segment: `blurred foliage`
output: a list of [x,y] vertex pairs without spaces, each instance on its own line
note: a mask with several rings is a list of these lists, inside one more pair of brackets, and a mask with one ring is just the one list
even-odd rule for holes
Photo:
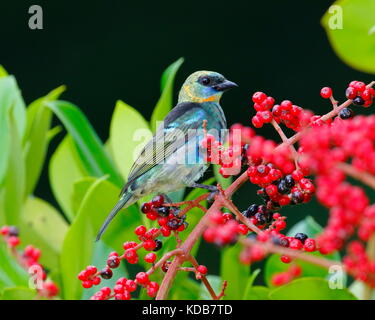
[[338,56],[347,64],[354,68],[364,72],[375,74],[375,1],[371,0],[339,0],[333,4],[323,17],[321,22],[325,29],[332,46]]

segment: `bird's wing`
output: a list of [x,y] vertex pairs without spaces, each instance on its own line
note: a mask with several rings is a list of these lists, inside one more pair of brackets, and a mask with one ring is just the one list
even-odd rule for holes
[[202,128],[203,122],[205,118],[205,110],[197,103],[180,103],[164,118],[163,126],[158,128],[157,132],[141,151],[140,155],[131,168],[127,183],[121,191],[121,195],[125,192],[130,184],[139,177],[160,163],[162,163],[176,150],[183,145],[184,145],[187,139],[189,129],[197,129]]

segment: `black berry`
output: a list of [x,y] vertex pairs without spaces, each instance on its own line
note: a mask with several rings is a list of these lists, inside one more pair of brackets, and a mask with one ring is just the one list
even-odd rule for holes
[[300,240],[303,244],[305,241],[308,237],[306,234],[302,233],[297,233],[294,238]]
[[286,187],[290,188],[294,187],[295,183],[294,179],[293,179],[292,175],[287,175],[284,179]]
[[353,104],[358,105],[363,105],[365,102],[363,98],[359,96],[357,96],[357,97],[353,99]]
[[162,247],[162,241],[158,239],[155,239],[155,242],[156,246],[154,250],[152,251],[159,251]]
[[342,120],[343,118],[343,120],[352,118],[354,115],[354,113],[352,109],[348,108],[343,108],[341,111],[340,109],[339,116]]
[[279,184],[277,186],[278,188],[278,192],[282,194],[288,194],[290,192],[290,188],[287,187],[285,180],[281,180]]
[[244,211],[241,213],[247,218],[249,218],[255,215],[258,211],[259,206],[257,204],[253,204],[250,206]]
[[102,271],[101,269],[100,276],[104,279],[111,279],[113,274],[112,270],[108,267],[104,268]]
[[303,202],[304,200],[304,196],[302,192],[300,191],[296,191],[292,193],[291,199],[293,204],[298,204]]
[[261,213],[260,214],[259,212],[255,214],[255,218],[256,218],[259,225],[264,225],[267,221],[266,217]]
[[159,215],[164,217],[168,216],[170,212],[170,208],[168,207],[161,207],[157,209],[157,211]]

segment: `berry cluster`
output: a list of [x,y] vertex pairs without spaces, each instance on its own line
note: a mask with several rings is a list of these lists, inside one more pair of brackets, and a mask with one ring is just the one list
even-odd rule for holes
[[366,283],[375,289],[375,260],[372,260],[367,256],[366,251],[364,246],[361,242],[357,241],[352,241],[348,246],[348,255],[344,257],[343,262],[347,270],[358,279]]
[[206,241],[210,243],[214,243],[219,246],[234,243],[237,241],[239,235],[246,235],[249,231],[247,226],[238,222],[234,220],[232,214],[228,213],[222,213],[220,210],[210,215],[209,219],[211,224],[204,232],[203,237]]
[[282,101],[280,104],[275,104],[275,100],[271,97],[262,92],[257,92],[252,96],[252,100],[254,103],[254,109],[257,111],[255,116],[252,119],[252,123],[255,128],[260,128],[266,123],[270,123],[274,120],[278,123],[282,123],[289,128],[295,131],[300,131],[304,127],[309,124],[311,120],[317,120],[312,118],[314,114],[312,112],[303,110],[303,108],[293,104],[291,101],[287,100]]
[[365,107],[367,107],[371,106],[373,102],[373,98],[375,97],[375,90],[372,88],[366,88],[366,86],[364,82],[356,81],[351,81],[346,91],[346,96],[347,98],[352,100],[353,104]]
[[91,300],[107,300],[113,298],[116,300],[131,300],[131,294],[136,290],[138,285],[146,289],[147,293],[150,297],[155,297],[159,288],[159,286],[157,282],[150,281],[147,272],[139,272],[136,276],[135,280],[129,279],[122,277],[117,280],[112,292],[110,287],[103,287],[91,297]]
[[22,266],[29,272],[31,276],[37,276],[38,280],[42,280],[42,287],[37,289],[39,296],[43,297],[52,298],[58,295],[59,290],[56,284],[52,281],[47,278],[47,273],[43,266],[39,262],[41,255],[41,250],[31,245],[26,246],[23,251],[19,252],[16,248],[21,242],[19,236],[19,231],[17,227],[13,226],[4,226],[0,228],[0,234],[3,238],[11,250],[11,252]]
[[[164,196],[158,195],[153,198],[151,202],[143,203],[142,207],[141,209],[142,213],[146,214],[147,218],[153,221],[157,220],[160,227],[160,232],[164,237],[168,237],[172,231],[177,232],[183,231],[188,227],[188,223],[186,221],[186,215],[180,215],[180,211],[177,207],[163,206],[165,202]],[[153,236],[148,233],[142,233],[143,228],[141,228],[136,232],[138,236],[143,237]],[[150,245],[152,248],[151,240]]]

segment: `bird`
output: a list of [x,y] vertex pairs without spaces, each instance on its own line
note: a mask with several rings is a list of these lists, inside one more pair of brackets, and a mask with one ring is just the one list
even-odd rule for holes
[[203,175],[209,165],[204,159],[204,155],[201,151],[200,142],[204,137],[203,122],[206,123],[206,130],[210,132],[215,129],[218,134],[218,140],[223,141],[226,136],[227,123],[223,110],[220,105],[220,99],[225,91],[238,86],[235,82],[229,81],[219,73],[211,71],[197,71],[190,75],[183,84],[179,93],[177,105],[169,112],[157,129],[154,135],[146,144],[132,166],[126,183],[120,192],[120,198],[105,220],[98,233],[96,241],[98,241],[112,220],[120,210],[129,206],[144,196],[155,193],[164,194],[187,187],[203,188],[213,191],[216,186],[208,186],[196,183]]

